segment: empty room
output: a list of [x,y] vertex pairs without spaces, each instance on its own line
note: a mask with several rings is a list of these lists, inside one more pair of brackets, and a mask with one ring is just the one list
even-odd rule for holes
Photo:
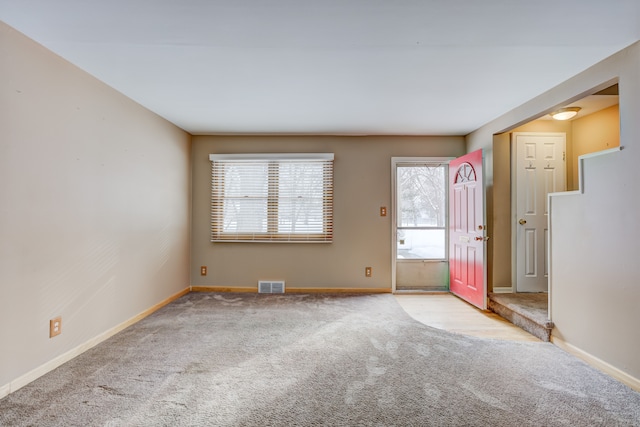
[[[97,2],[0,0],[0,426],[528,425],[640,425],[640,262],[638,167],[640,157],[640,4],[637,0],[603,1],[301,1],[146,0]],[[528,317],[527,301],[534,301],[543,322]]]

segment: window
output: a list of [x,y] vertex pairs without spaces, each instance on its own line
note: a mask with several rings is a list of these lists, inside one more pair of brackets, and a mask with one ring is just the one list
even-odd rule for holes
[[405,164],[399,163],[396,168],[397,202],[396,224],[397,232],[397,259],[446,259],[446,228],[447,208],[446,210],[447,165],[422,163],[412,164]]
[[210,154],[212,165],[212,214],[211,229],[213,242],[242,242],[246,241],[269,242],[332,242],[333,233],[333,153],[316,154]]

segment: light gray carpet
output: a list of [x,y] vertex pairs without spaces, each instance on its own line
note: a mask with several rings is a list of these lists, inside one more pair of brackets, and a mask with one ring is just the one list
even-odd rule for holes
[[279,426],[283,425],[372,426],[486,425],[497,426],[619,426],[640,424],[640,395],[548,343],[508,342],[467,337],[436,330],[412,320],[390,295],[274,295],[190,293],[114,337],[0,401],[0,426]]

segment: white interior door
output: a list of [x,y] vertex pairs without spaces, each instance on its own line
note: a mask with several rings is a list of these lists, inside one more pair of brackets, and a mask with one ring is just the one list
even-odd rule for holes
[[514,226],[515,274],[516,292],[548,292],[548,193],[566,191],[565,157],[566,137],[564,133],[516,133],[511,134],[516,153],[515,170],[515,221]]

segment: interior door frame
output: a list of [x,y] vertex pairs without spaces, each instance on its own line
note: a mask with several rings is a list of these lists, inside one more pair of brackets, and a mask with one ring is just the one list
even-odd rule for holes
[[[396,180],[398,164],[409,163],[439,163],[448,164],[455,157],[391,157],[391,213],[390,211],[391,224],[390,230],[391,232],[391,284],[392,293],[396,293],[396,283],[397,241],[397,184]],[[446,261],[448,264],[448,227],[445,234],[446,246],[445,252],[446,256]],[[446,187],[447,201],[446,205],[448,210],[448,185]]]
[[[567,149],[566,144],[568,135],[564,132],[553,132],[535,131],[531,132],[523,131],[509,131],[509,141],[511,153],[511,171],[510,175],[511,185],[511,284],[510,293],[517,293],[518,265],[518,259],[517,234],[519,225],[518,220],[517,202],[518,196],[518,184],[517,175],[518,159],[517,142],[514,136],[514,133],[533,136],[539,135],[560,136],[564,137],[564,152],[565,159],[564,163],[565,185],[565,190],[567,185],[566,177],[567,171]],[[550,293],[550,276],[547,279],[547,293]],[[549,240],[548,244],[550,245],[551,235],[551,230],[549,226]],[[547,260],[550,270],[550,259]]]

